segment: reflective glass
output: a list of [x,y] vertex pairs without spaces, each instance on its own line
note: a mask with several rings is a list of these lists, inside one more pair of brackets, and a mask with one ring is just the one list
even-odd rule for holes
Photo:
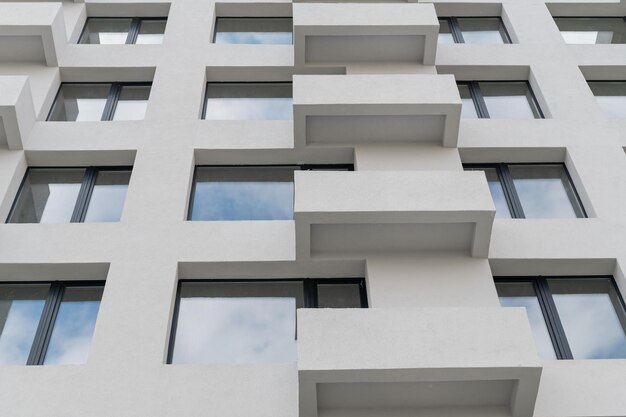
[[99,286],[67,287],[64,292],[43,364],[77,364],[86,363],[102,295],[103,288]]
[[538,352],[543,359],[557,359],[555,352],[543,314],[532,283],[496,283],[496,287],[499,297],[500,302],[503,307],[524,307],[526,311],[531,327]]
[[599,359],[626,358],[626,317],[617,292],[609,279],[549,279],[548,283],[574,359]]
[[219,17],[216,22],[215,43],[236,44],[292,44],[292,32],[293,24],[291,18],[229,18]]
[[626,118],[626,81],[606,82],[590,82],[588,83],[598,103],[606,115],[613,118]]
[[304,298],[302,282],[233,282],[189,283],[181,283],[179,306],[171,363],[212,363],[293,362],[297,360],[296,341],[296,308],[303,307]]
[[57,96],[48,120],[53,121],[101,121],[111,86],[110,84],[62,84],[59,92]]
[[85,173],[85,169],[30,169],[19,194],[12,214],[9,219],[9,223],[66,223],[70,222]]
[[455,43],[454,39],[451,32],[449,21],[446,19],[439,19],[440,29],[439,28],[438,43],[441,44],[451,44]]
[[497,169],[493,168],[469,168],[465,170],[477,170],[485,172],[485,173],[490,191],[492,197],[496,208],[496,218],[511,218],[511,213],[506,198],[504,190],[501,183],[501,179],[499,177]]
[[191,216],[191,220],[293,220],[293,168],[222,168],[200,167],[196,171],[195,191]]
[[477,17],[479,18],[456,18],[463,37],[464,43],[493,44],[500,44],[509,43],[504,26],[500,18],[495,17],[491,18]]
[[480,82],[479,87],[484,99],[490,118],[510,118],[514,119],[527,118],[540,118],[538,108],[526,83],[524,82]]
[[362,308],[360,290],[360,285],[351,283],[317,283],[317,303],[319,308]]
[[130,18],[88,18],[82,35],[79,42],[81,44],[125,44],[130,30],[132,19]]
[[120,94],[114,111],[113,120],[141,120],[144,118],[147,106],[151,88],[150,86],[122,86]]
[[567,218],[584,217],[573,188],[564,167],[560,165],[510,165],[509,169],[513,179],[514,185],[526,218]]
[[115,222],[120,220],[131,173],[130,171],[99,171],[96,180],[89,202],[87,211],[84,222]]
[[620,17],[593,18],[589,17],[577,17],[567,18],[562,17],[554,19],[558,27],[565,42],[569,44],[621,44],[626,43],[626,21]]
[[461,118],[478,118],[478,116],[474,102],[471,95],[469,86],[466,84],[458,84],[458,87],[462,102],[462,107]]
[[205,119],[216,120],[288,120],[293,118],[292,93],[292,85],[288,83],[281,84],[261,83],[208,83],[205,113]]
[[135,43],[138,44],[162,44],[163,41],[165,28],[166,24],[166,20],[142,20],[141,22],[139,31]]
[[23,365],[27,363],[30,352],[49,290],[49,284],[2,284],[0,288],[0,365]]

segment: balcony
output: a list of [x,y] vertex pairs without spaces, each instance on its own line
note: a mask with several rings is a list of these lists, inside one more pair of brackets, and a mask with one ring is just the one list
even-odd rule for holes
[[415,63],[434,66],[439,25],[433,4],[316,4],[294,4],[293,9],[295,66],[320,65],[343,66],[356,63]]
[[298,356],[300,417],[347,415],[372,416],[390,415],[397,416],[496,416],[529,417],[533,414],[542,368],[524,309],[491,307],[477,308],[345,309],[298,309]]
[[322,259],[364,259],[368,253],[445,250],[465,251],[476,257],[487,257],[495,209],[483,172],[441,171],[365,171],[349,172],[315,171],[297,171],[295,175],[295,210],[297,256],[301,259],[307,257]]
[[296,147],[313,146],[327,146],[348,147],[360,144],[383,143],[438,143],[446,147],[456,147],[460,120],[461,100],[453,75],[293,75],[294,137]]
[[15,150],[19,150],[23,149],[23,140],[30,132],[35,122],[35,114],[28,76],[0,76],[0,114],[0,148]]

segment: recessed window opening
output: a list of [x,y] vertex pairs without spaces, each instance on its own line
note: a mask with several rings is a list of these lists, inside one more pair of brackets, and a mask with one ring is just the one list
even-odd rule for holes
[[544,118],[535,96],[527,81],[471,81],[467,82],[457,82],[462,101],[462,118],[478,118],[521,119]]
[[292,18],[288,17],[218,17],[216,20],[216,26],[214,38],[214,43],[229,44],[292,44],[293,40],[292,32],[293,28]]
[[483,44],[510,44],[511,40],[503,23],[500,17],[448,17],[439,19],[440,29],[438,40],[439,44],[454,43]]
[[206,89],[203,119],[212,120],[291,120],[293,115],[292,83],[288,82],[277,83],[271,82],[209,82]]
[[79,44],[161,44],[163,40],[167,19],[166,17],[126,17],[120,18],[90,17],[87,20],[84,28],[79,40]]
[[554,20],[565,42],[569,44],[622,44],[626,43],[626,17],[555,17]]
[[588,84],[595,97],[598,104],[606,115],[611,118],[626,118],[626,81],[588,81]]

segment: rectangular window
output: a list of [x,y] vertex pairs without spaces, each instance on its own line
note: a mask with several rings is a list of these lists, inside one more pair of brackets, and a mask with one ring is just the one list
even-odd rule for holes
[[564,164],[488,164],[482,165],[470,164],[464,166],[466,170],[479,170],[485,172],[489,186],[496,208],[496,217],[501,218],[584,218],[586,214]]
[[137,17],[117,18],[94,18],[87,18],[87,20],[78,44],[162,44],[167,18],[163,17],[155,18],[141,18]]
[[47,121],[99,121],[122,120],[143,120],[146,111],[151,88],[151,83],[63,83],[60,88],[48,117]]
[[[324,167],[309,166],[237,167],[214,167],[198,166],[195,171],[188,220],[208,220],[212,221],[231,220],[293,220],[294,191],[294,170],[324,169]],[[348,170],[348,166],[332,166],[327,169]]]
[[594,95],[599,105],[607,116],[613,118],[626,118],[626,81],[588,81],[588,84]]
[[459,92],[461,96],[463,105],[462,110],[462,118],[489,118],[512,119],[528,119],[544,117],[530,86],[527,81],[473,81],[458,83]]
[[293,114],[292,83],[227,83],[207,83],[205,106],[203,118],[209,120],[292,120]]
[[612,277],[539,277],[535,278],[496,278],[496,286],[502,307],[525,307],[540,356],[545,359],[611,359],[626,358],[626,315],[623,302]]
[[622,44],[626,43],[626,18],[622,17],[555,17],[554,20],[560,31],[565,42],[569,44]]
[[6,223],[39,223],[116,222],[120,220],[131,173],[131,168],[30,168],[27,172]]
[[181,281],[179,285],[168,362],[173,364],[190,363],[233,363],[292,362],[297,360],[296,343],[297,339],[296,322],[296,308],[362,308],[367,307],[364,279],[354,279],[249,280],[245,281],[228,280],[210,281]]
[[218,17],[216,21],[216,26],[214,39],[214,43],[233,44],[292,44],[292,33],[293,25],[292,18],[274,17]]
[[22,283],[0,284],[0,365],[80,364],[86,362],[103,291],[103,282],[76,283],[72,282],[64,283],[55,282],[51,283]]
[[440,29],[438,40],[439,44],[448,43],[488,44],[510,44],[511,40],[500,17],[448,17],[439,19]]

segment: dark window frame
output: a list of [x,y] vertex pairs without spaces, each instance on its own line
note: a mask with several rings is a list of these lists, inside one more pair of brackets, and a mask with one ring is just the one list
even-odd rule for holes
[[258,169],[269,168],[294,168],[294,171],[328,170],[347,171],[354,171],[354,164],[299,164],[275,164],[273,165],[195,165],[192,177],[192,183],[190,193],[189,204],[186,219],[188,221],[192,221],[192,214],[195,197],[197,178],[197,174],[198,168],[254,168]]
[[463,164],[464,169],[495,169],[502,187],[512,219],[526,219],[525,215],[511,175],[509,170],[509,166],[531,166],[558,165],[562,166],[572,189],[575,199],[576,204],[572,207],[578,218],[589,218],[580,198],[580,196],[564,163],[541,163],[479,163]]
[[37,166],[33,167],[28,167],[21,182],[5,222],[7,224],[20,224],[9,222],[15,213],[17,203],[25,185],[26,180],[31,170],[44,169],[48,170],[77,169],[85,169],[82,183],[76,201],[70,223],[83,223],[86,215],[89,204],[96,182],[99,171],[100,172],[130,171],[132,177],[132,166],[66,166],[56,167]]
[[278,19],[285,20],[289,19],[292,20],[292,46],[294,41],[293,30],[293,16],[217,16],[215,17],[213,33],[211,39],[211,43],[215,44],[218,31],[217,28],[218,24],[218,20],[222,19],[226,20],[233,19],[246,20],[251,19],[249,20],[260,19]]
[[76,86],[79,85],[96,85],[101,84],[106,85],[110,85],[106,103],[100,121],[112,121],[114,116],[118,101],[123,87],[131,86],[139,86],[150,87],[151,91],[152,82],[63,82],[59,87],[45,121],[60,122],[62,121],[58,121],[50,120],[53,111],[59,99],[63,86],[68,85]]
[[182,279],[178,280],[172,321],[168,344],[168,348],[166,364],[172,364],[172,360],[175,344],[176,333],[179,315],[181,287],[183,283],[214,283],[218,282],[239,283],[272,282],[302,282],[303,286],[304,304],[302,308],[318,308],[318,301],[317,288],[318,284],[358,284],[361,304],[361,308],[369,308],[367,293],[365,282],[365,278],[355,277],[349,278],[292,278],[260,279]]
[[[131,19],[131,23],[125,44],[127,45],[131,44],[135,44],[140,31],[141,25],[144,21],[165,21],[167,25],[168,16],[160,17],[132,17],[128,16],[112,17],[108,16],[104,17],[96,16],[89,16],[86,20],[78,40],[79,45],[83,39],[90,19],[112,20],[127,19]],[[81,44],[84,45],[95,45],[93,44]],[[164,33],[165,35],[165,28]]]
[[458,18],[491,19],[499,19],[503,29],[504,39],[504,44],[511,44],[513,43],[506,27],[501,17],[502,16],[452,16],[448,17],[440,17],[437,19],[447,21],[455,44],[463,44],[465,43],[460,26],[458,22]]
[[[293,85],[293,81],[205,81],[205,87],[202,107],[201,120],[207,120],[206,117],[207,104],[209,88],[210,84],[229,84],[234,85],[257,84],[270,84],[274,85],[285,84]],[[293,86],[292,88],[292,99],[293,97]]]
[[619,302],[622,308],[626,312],[626,304],[617,284],[614,277],[610,275],[568,276],[529,276],[509,277],[499,276],[494,278],[494,283],[529,283],[533,285],[536,295],[557,359],[562,360],[574,360],[555,302],[554,302],[551,291],[548,284],[548,280],[557,280],[561,279],[565,280],[586,279],[608,279],[616,293]]
[[479,85],[481,83],[525,83],[530,94],[531,98],[531,106],[537,113],[538,117],[534,119],[545,119],[545,116],[539,104],[536,96],[530,84],[527,80],[478,80],[476,81],[457,81],[457,85],[464,85],[468,87],[472,101],[474,105],[478,118],[483,119],[489,119],[490,117],[488,109]]
[[105,280],[78,280],[76,281],[4,281],[0,282],[0,286],[5,285],[36,285],[49,284],[50,286],[38,324],[27,361],[25,365],[43,365],[54,327],[64,293],[67,288],[78,287],[105,287]]

